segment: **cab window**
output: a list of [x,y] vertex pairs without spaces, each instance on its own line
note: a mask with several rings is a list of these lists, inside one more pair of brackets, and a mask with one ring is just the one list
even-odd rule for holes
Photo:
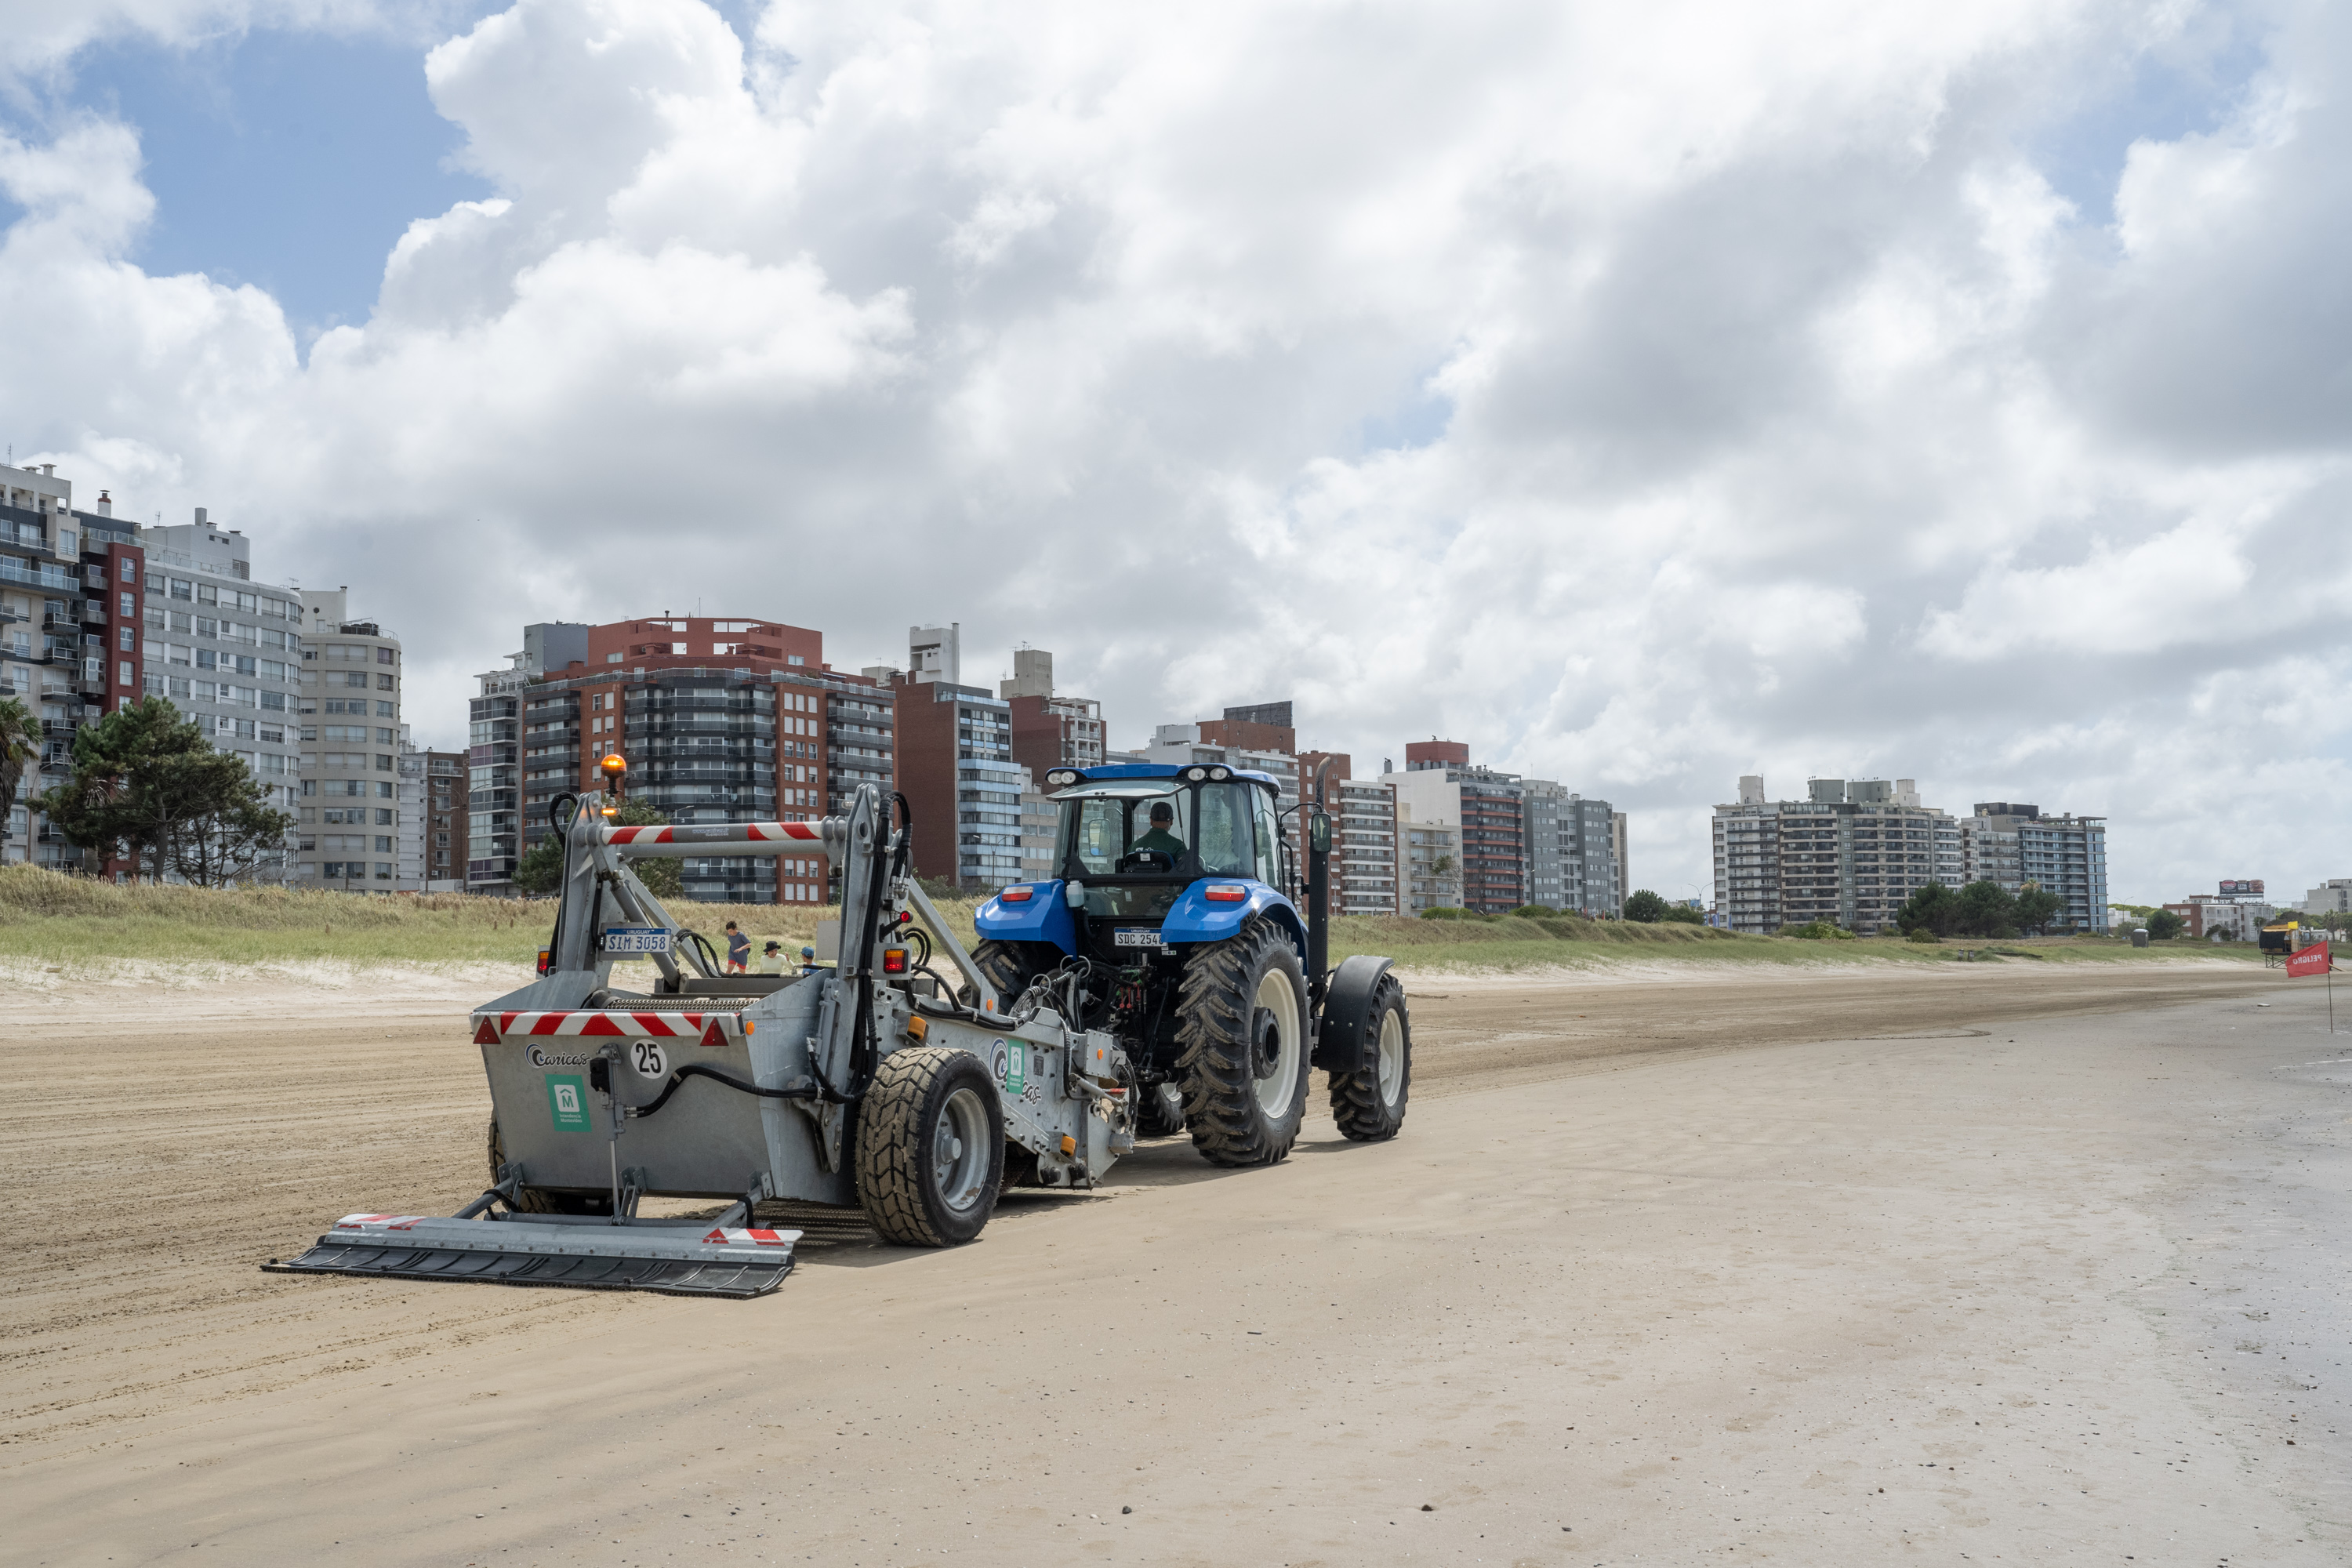
[[1254,859],[1254,830],[1249,795],[1261,793],[1240,783],[1210,783],[1199,787],[1199,832],[1195,847],[1201,870],[1207,875],[1251,876]]
[[1275,798],[1269,791],[1252,787],[1254,834],[1261,880],[1278,888],[1283,880],[1284,873],[1280,852],[1281,838]]

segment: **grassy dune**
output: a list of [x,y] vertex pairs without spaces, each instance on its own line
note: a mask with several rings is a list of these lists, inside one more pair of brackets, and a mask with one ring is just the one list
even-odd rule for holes
[[[169,885],[121,887],[18,865],[0,869],[0,955],[58,963],[124,959],[239,963],[336,960],[352,963],[478,962],[531,963],[551,928],[555,904],[453,895],[375,896],[312,889],[204,889]],[[814,937],[821,908],[772,905],[694,905],[687,918],[717,943],[726,921],[733,918],[758,942],[775,937],[794,949]],[[968,907],[958,912],[968,932]]]
[[[470,962],[531,963],[552,922],[553,904],[445,895],[384,897],[311,889],[210,890],[173,886],[120,887],[24,866],[0,867],[0,957],[59,964],[134,960],[262,963],[331,959],[356,964]],[[1824,942],[1740,936],[1696,926],[1636,924],[1567,917],[1441,921],[1381,916],[1335,919],[1331,937],[1333,961],[1356,952],[1382,952],[1414,969],[1514,971],[1611,963],[1691,962],[1803,967],[1873,961],[1913,964],[1958,961],[1963,952],[2000,953],[2006,962],[2135,962],[2189,957],[2254,958],[2252,949],[2175,942],[2140,951],[2107,939],[1953,940],[1934,947],[1883,939]],[[772,937],[796,951],[828,911],[818,906],[693,905],[688,919],[713,940],[731,918],[759,944]],[[940,907],[961,940],[971,941],[974,901],[947,900]]]
[[2178,942],[2135,950],[2126,942],[2104,938],[1950,939],[1935,945],[1911,943],[1898,938],[1817,941],[1739,935],[1700,926],[1602,921],[1565,916],[1536,919],[1505,917],[1486,921],[1432,921],[1400,918],[1357,918],[1334,921],[1333,960],[1352,952],[1380,952],[1412,969],[1511,971],[1631,963],[1690,963],[1803,968],[1874,963],[1916,965],[1962,962],[2126,963],[2215,957],[2255,961],[2259,956],[2248,943],[2220,947]]

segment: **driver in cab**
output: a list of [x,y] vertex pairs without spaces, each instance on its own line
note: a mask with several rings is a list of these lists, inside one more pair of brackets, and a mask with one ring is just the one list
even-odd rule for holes
[[1181,865],[1187,851],[1184,842],[1171,831],[1175,816],[1172,805],[1164,800],[1153,803],[1149,811],[1150,830],[1135,840],[1130,847],[1130,854],[1155,852],[1167,856],[1168,868],[1172,869]]

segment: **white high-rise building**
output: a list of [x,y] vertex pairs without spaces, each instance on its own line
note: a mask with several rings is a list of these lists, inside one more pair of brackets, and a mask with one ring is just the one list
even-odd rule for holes
[[[142,631],[144,693],[166,698],[207,733],[215,748],[243,759],[274,808],[296,814],[299,789],[299,699],[304,620],[298,589],[253,580],[250,541],[237,530],[215,526],[200,507],[192,524],[146,527],[138,531],[147,577]],[[264,868],[282,876],[291,869],[281,858]]]
[[346,589],[301,593],[305,618],[300,701],[301,771],[296,874],[307,881],[352,891],[389,892],[422,887],[422,853],[414,879],[402,875],[402,816],[422,816],[421,788],[405,806],[401,799],[401,644],[374,622],[350,618]]

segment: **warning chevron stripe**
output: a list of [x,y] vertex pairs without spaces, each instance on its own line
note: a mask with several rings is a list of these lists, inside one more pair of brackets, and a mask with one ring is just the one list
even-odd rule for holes
[[475,1037],[481,1044],[486,1031],[498,1042],[519,1035],[532,1037],[573,1037],[699,1038],[706,1015],[699,1012],[665,1014],[593,1010],[574,1010],[553,1012],[510,1012],[480,1016]]

